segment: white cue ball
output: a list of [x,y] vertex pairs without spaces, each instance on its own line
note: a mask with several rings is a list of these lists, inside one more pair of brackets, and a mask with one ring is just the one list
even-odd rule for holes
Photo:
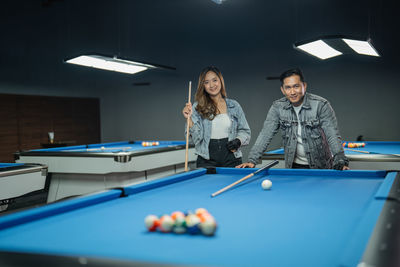
[[262,184],[261,184],[263,189],[265,190],[269,190],[272,186],[272,182],[269,180],[263,180]]

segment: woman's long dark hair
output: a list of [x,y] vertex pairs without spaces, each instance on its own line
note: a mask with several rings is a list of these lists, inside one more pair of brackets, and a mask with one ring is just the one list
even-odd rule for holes
[[210,71],[214,72],[220,80],[221,84],[221,90],[220,92],[222,97],[225,98],[227,97],[224,81],[222,74],[219,69],[213,66],[210,66],[203,69],[200,74],[198,84],[197,90],[195,95],[195,99],[198,103],[196,109],[199,114],[204,118],[212,120],[219,112],[216,104],[205,90],[204,83],[206,74]]

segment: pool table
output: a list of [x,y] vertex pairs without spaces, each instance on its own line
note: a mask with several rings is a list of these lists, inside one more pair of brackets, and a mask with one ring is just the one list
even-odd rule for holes
[[[48,165],[50,185],[47,202],[52,202],[63,198],[95,192],[109,188],[131,184],[166,176],[171,175],[184,170],[185,154],[186,143],[183,141],[158,141],[160,145],[154,146],[142,146],[142,141],[125,141],[121,142],[104,143],[40,149],[18,152],[15,154],[16,162],[23,163],[39,163]],[[193,169],[196,158],[194,151],[194,146],[190,144],[188,154],[189,168]],[[153,139],[146,142],[153,142]]]
[[[21,266],[34,262],[38,266],[79,266],[84,263],[93,266],[301,266],[356,266],[362,261],[365,265],[359,266],[399,266],[400,261],[398,233],[400,229],[399,216],[400,176],[399,172],[373,171],[355,171],[271,169],[262,171],[253,177],[213,198],[209,195],[257,169],[216,168],[208,170],[200,169],[135,185],[62,201],[38,208],[0,217],[0,265]],[[201,207],[206,208],[217,220],[218,228],[214,236],[150,232],[145,229],[144,218],[150,214],[169,214],[177,210],[183,211],[194,210]],[[273,184],[271,190],[263,190],[260,184],[263,179],[270,179]]]
[[[346,149],[345,147],[345,154],[348,158],[350,162],[350,168],[360,170],[364,169],[367,170],[400,170],[400,141],[364,141],[365,147]],[[284,155],[284,148],[278,148],[280,149],[271,150],[264,153],[261,159],[266,162],[273,160],[279,160],[279,164],[274,168],[285,168]],[[364,153],[355,151],[365,151],[371,154]],[[349,142],[361,143],[357,141],[351,141]]]
[[7,163],[0,163],[0,212],[23,207],[34,204],[39,204],[44,201],[45,202],[47,194],[45,191],[47,172],[47,166],[38,164]]

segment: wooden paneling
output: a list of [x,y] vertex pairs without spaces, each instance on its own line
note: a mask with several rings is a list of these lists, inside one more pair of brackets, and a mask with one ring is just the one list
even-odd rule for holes
[[13,155],[9,152],[14,152],[18,150],[19,146],[18,133],[17,106],[17,97],[13,95],[0,95],[0,162],[13,162]]
[[54,132],[55,136],[55,142],[72,141],[78,144],[87,144],[100,142],[100,122],[99,99],[95,98],[82,98],[60,97],[41,96],[13,95],[0,94],[0,162],[14,162],[13,154],[17,151],[41,148],[41,143],[48,143],[48,132]]

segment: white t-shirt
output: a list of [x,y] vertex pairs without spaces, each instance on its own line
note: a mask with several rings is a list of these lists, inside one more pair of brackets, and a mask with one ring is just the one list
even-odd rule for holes
[[211,139],[217,139],[228,138],[231,125],[231,122],[229,117],[227,113],[222,113],[224,114],[219,114],[215,116],[216,117],[212,120]]
[[296,154],[294,160],[295,163],[305,165],[309,165],[305,152],[303,143],[302,138],[302,134],[300,122],[299,117],[299,113],[301,109],[302,105],[301,103],[301,105],[296,107],[294,105],[293,107],[295,111],[297,118],[298,122],[297,139],[297,143]]

